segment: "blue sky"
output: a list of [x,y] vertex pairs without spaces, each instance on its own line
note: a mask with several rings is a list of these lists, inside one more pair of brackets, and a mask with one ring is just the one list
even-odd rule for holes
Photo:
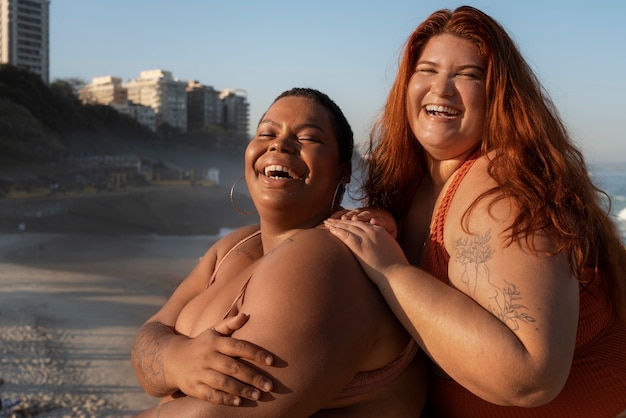
[[353,126],[357,141],[366,138],[371,124],[383,103],[394,77],[400,52],[407,37],[418,24],[435,10],[468,4],[479,8],[498,20],[511,34],[557,105],[574,138],[592,163],[626,161],[626,118],[619,110],[626,107],[626,23],[626,2],[609,0],[440,1],[436,0],[322,0],[302,2],[291,0],[129,0],[51,0],[51,79],[77,77],[89,81],[92,77],[111,75],[120,77],[125,81],[137,77],[142,70],[161,69],[170,71],[181,80],[195,80],[220,90],[229,88],[246,90],[250,104],[251,132],[266,108],[278,93],[295,86],[312,87],[325,91],[340,105]]

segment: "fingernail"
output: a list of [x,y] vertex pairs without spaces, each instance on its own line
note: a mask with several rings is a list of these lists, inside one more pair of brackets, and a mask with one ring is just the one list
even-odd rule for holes
[[233,400],[233,406],[239,406],[241,403],[241,399],[239,397],[235,397]]
[[260,392],[256,390],[254,390],[251,392],[251,396],[253,400],[258,400],[260,397]]
[[271,365],[273,362],[273,358],[271,356],[267,356],[264,358],[264,362],[268,365]]
[[272,383],[268,381],[265,381],[262,386],[264,391],[267,392],[271,391],[272,387]]

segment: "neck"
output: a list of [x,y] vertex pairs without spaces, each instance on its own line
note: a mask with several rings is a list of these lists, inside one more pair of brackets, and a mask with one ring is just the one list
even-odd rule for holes
[[461,166],[474,151],[475,150],[471,150],[452,158],[444,160],[438,160],[427,154],[426,158],[428,166],[428,171],[434,188],[440,190],[449,179]]
[[284,217],[279,215],[276,220],[266,216],[262,216],[260,220],[260,226],[263,249],[264,254],[266,254],[290,237],[302,230],[314,228],[322,224],[323,220],[327,218],[327,216],[317,216],[312,218],[289,224],[284,222],[285,221]]

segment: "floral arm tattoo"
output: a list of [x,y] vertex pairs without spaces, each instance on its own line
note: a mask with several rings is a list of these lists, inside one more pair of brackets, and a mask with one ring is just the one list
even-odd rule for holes
[[465,237],[455,240],[455,261],[464,266],[461,280],[465,285],[470,296],[476,299],[477,292],[484,293],[489,300],[487,308],[490,312],[514,331],[518,330],[521,322],[535,322],[535,319],[523,311],[529,309],[519,302],[522,298],[521,294],[515,285],[505,281],[506,285],[500,289],[491,282],[490,274],[487,262],[495,251],[489,244],[491,237],[489,230],[482,234],[476,234],[472,237]]

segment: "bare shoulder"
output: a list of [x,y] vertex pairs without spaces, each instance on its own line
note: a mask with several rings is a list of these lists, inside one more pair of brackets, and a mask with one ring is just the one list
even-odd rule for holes
[[465,194],[469,193],[475,196],[477,196],[498,185],[488,172],[489,159],[485,156],[481,156],[474,162],[472,166],[466,174],[459,187],[457,194]]
[[[460,183],[451,201],[446,223],[446,229],[454,234],[468,231],[462,231],[463,226],[468,227],[481,227],[486,226],[493,228],[497,223],[503,230],[507,227],[515,216],[515,208],[513,202],[508,199],[501,199],[502,195],[497,191],[497,183],[488,172],[488,158],[484,156],[477,159]],[[496,191],[481,199],[482,194],[495,190]],[[472,207],[472,213],[467,212]]]
[[[354,256],[347,247],[323,228],[314,228],[300,231],[288,238],[280,245],[266,255],[258,265],[250,282],[250,286],[258,286],[263,283],[264,293],[289,304],[298,300],[297,306],[301,308],[310,305],[312,309],[322,300],[339,305],[344,304],[348,295],[351,301],[357,299],[356,295],[362,299],[354,304],[372,304],[377,294],[375,288],[367,278]],[[290,289],[287,294],[284,289]]]
[[313,228],[297,232],[276,249],[277,254],[268,254],[281,260],[277,265],[272,262],[276,267],[278,272],[279,268],[289,269],[296,266],[303,275],[312,275],[320,279],[324,279],[342,274],[350,274],[349,281],[358,280],[366,277],[351,251],[340,241],[331,235],[329,231],[323,228]]
[[229,233],[218,240],[213,246],[218,254],[229,250],[239,242],[253,234],[259,230],[259,225],[249,225],[237,229]]
[[[200,291],[205,288],[209,277],[213,274],[219,262],[234,248],[241,242],[259,230],[259,225],[250,225],[235,230],[216,241],[203,255],[192,271],[184,281],[192,284],[196,289],[196,291]],[[248,248],[248,253],[254,253],[246,257],[251,262],[260,256],[261,251],[260,239],[257,243],[250,243],[256,248],[252,249]]]

